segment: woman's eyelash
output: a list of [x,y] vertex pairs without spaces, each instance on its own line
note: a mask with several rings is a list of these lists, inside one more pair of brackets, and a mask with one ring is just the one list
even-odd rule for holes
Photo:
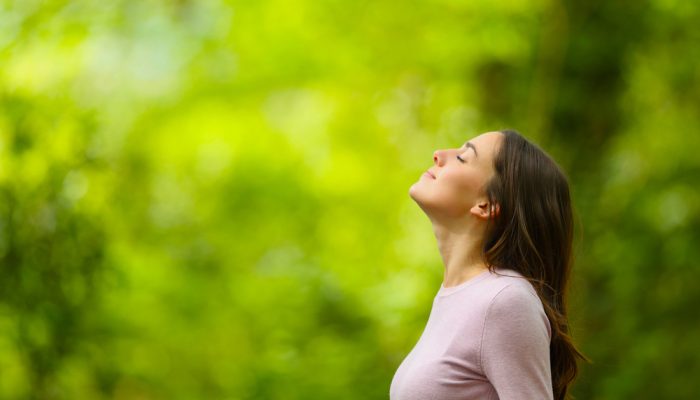
[[466,162],[458,155],[456,156],[459,161],[463,163]]

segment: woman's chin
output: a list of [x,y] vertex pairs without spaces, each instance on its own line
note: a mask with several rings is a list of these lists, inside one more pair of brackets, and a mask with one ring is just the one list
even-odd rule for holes
[[418,196],[420,191],[420,186],[419,182],[417,182],[410,186],[410,187],[408,191],[409,196],[414,200],[417,201],[416,196]]
[[408,193],[411,198],[422,208],[426,200],[426,195],[425,190],[420,183],[421,182],[416,182],[409,188]]

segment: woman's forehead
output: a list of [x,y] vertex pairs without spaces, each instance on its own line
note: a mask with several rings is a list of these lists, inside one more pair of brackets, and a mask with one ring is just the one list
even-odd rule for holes
[[476,136],[465,143],[464,146],[473,146],[475,149],[475,153],[479,156],[487,156],[488,158],[492,158],[496,151],[502,140],[504,135],[501,132],[496,131],[492,132],[487,132]]

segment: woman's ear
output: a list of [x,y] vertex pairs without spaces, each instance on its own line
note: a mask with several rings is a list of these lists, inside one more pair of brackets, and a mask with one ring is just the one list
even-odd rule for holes
[[498,204],[492,204],[485,202],[480,202],[470,209],[471,214],[481,219],[486,220],[490,218],[494,218],[500,214],[500,208]]

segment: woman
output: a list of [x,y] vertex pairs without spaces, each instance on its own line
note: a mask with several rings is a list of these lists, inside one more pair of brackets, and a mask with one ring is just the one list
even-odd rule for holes
[[564,174],[550,157],[515,131],[504,130],[479,135],[458,149],[437,150],[434,154],[434,165],[409,189],[409,194],[431,220],[445,269],[444,280],[435,297],[428,322],[418,342],[396,371],[390,390],[390,400],[508,399],[566,399],[568,386],[577,375],[577,357],[587,360],[575,347],[569,334],[566,307],[566,292],[571,268],[572,216],[568,183]]

